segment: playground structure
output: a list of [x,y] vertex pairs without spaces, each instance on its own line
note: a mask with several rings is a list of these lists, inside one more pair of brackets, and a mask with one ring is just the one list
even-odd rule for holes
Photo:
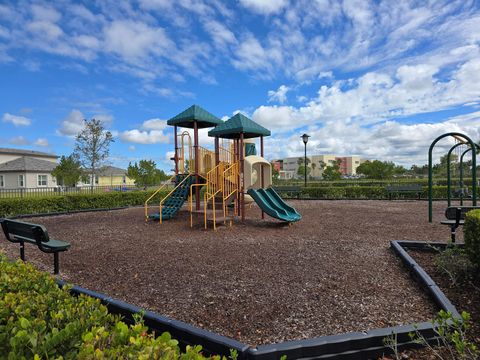
[[[167,183],[155,191],[145,202],[145,218],[162,222],[171,218],[181,209],[185,202],[189,202],[190,226],[193,227],[194,214],[203,214],[205,229],[208,221],[212,221],[215,230],[217,222],[232,223],[233,217],[238,216],[244,221],[246,210],[245,205],[247,201],[255,201],[262,211],[262,219],[265,213],[279,220],[290,223],[300,220],[302,216],[285,202],[270,186],[272,182],[271,165],[264,157],[264,137],[271,135],[270,131],[239,113],[224,122],[199,106],[194,105],[167,121],[167,125],[174,126],[175,152],[173,159],[175,163],[175,173]],[[198,130],[203,128],[213,128],[207,135],[214,138],[214,151],[208,149],[199,145]],[[160,200],[157,213],[149,213],[152,206],[148,204],[171,182],[175,184],[174,189]],[[256,154],[255,138],[260,138],[260,155]],[[186,131],[178,132],[179,128],[193,129],[193,145],[190,133]],[[217,207],[219,206],[223,216],[217,218]],[[203,205],[201,199],[201,191],[203,191]]]
[[477,188],[476,161],[477,149],[479,149],[479,145],[475,144],[469,136],[456,132],[450,132],[439,136],[430,145],[428,157],[428,193],[429,205],[428,210],[429,222],[432,222],[433,216],[432,212],[433,192],[433,150],[436,144],[442,139],[448,137],[453,137],[456,142],[449,150],[447,154],[447,197],[448,207],[450,207],[452,198],[451,193],[451,167],[450,165],[452,152],[456,149],[460,149],[460,146],[467,146],[468,148],[462,152],[459,157],[460,161],[460,168],[459,172],[460,180],[460,205],[463,205],[464,199],[464,193],[463,164],[464,156],[469,152],[471,152],[472,161],[471,164],[472,172],[471,170],[472,193],[471,198],[472,206],[477,206]]

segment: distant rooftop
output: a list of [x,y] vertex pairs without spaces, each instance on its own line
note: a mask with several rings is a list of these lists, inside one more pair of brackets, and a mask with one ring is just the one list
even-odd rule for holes
[[127,174],[127,170],[120,168],[112,166],[106,166],[96,170],[97,175],[102,176],[122,176]]
[[50,173],[58,165],[53,162],[30,157],[23,156],[10,161],[5,162],[0,164],[0,173],[3,172],[46,172]]
[[49,153],[30,150],[17,149],[9,148],[0,148],[0,154],[9,154],[23,156],[37,156],[53,158],[58,158],[58,156],[54,154]]

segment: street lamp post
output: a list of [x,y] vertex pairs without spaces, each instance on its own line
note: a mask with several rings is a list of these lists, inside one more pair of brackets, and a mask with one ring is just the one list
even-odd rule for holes
[[305,146],[304,159],[304,175],[305,187],[307,187],[307,146],[308,138],[310,137],[308,134],[304,133],[301,137]]

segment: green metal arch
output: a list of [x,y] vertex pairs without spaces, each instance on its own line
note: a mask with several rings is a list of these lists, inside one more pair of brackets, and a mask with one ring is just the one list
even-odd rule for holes
[[454,150],[460,146],[464,145],[464,143],[458,143],[451,147],[447,155],[447,200],[448,206],[451,206],[451,175],[450,171],[451,165],[451,155],[453,151]]
[[[432,155],[434,146],[442,139],[449,136],[462,138],[469,143],[471,148],[475,148],[476,146],[474,142],[467,136],[461,133],[455,132],[450,132],[439,136],[432,142],[429,148],[428,159],[428,169],[429,173],[428,186],[429,203],[428,210],[429,222],[432,222],[432,213],[433,181],[433,176],[432,172],[433,168],[432,159]],[[472,152],[472,166],[474,170],[472,173],[472,202],[473,206],[476,206],[477,201],[476,197],[477,193],[476,172],[476,152]]]
[[[470,151],[472,151],[472,148],[470,147],[463,152],[460,157],[460,187],[463,188],[463,160],[465,155]],[[478,144],[475,144],[475,149],[479,151],[480,147]],[[460,197],[460,204],[463,205],[463,197],[464,196]],[[473,169],[472,170],[473,172]]]

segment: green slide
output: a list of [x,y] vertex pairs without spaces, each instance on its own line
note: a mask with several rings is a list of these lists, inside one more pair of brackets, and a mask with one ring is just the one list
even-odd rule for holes
[[278,195],[272,187],[267,189],[249,189],[247,192],[254,200],[265,213],[274,218],[287,222],[295,222],[300,220],[301,216],[294,208],[290,206]]
[[[183,182],[180,186],[176,188],[175,192],[169,196],[162,206],[162,221],[167,220],[175,216],[189,196],[189,191],[190,187],[195,181],[195,176],[190,176],[187,180]],[[189,174],[178,174],[175,183],[178,184]],[[160,213],[156,213],[149,216],[150,219],[156,220],[160,219]]]

